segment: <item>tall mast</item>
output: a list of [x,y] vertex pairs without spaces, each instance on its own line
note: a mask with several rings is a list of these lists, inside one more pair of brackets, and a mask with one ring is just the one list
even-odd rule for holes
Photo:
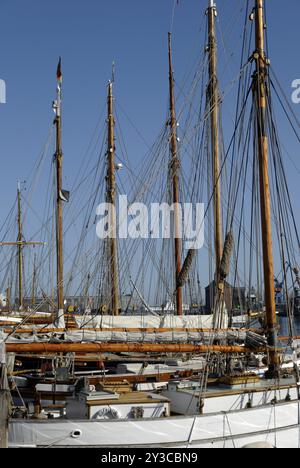
[[[219,328],[221,327],[224,309],[224,301],[220,301],[224,291],[224,283],[221,282],[220,273],[220,268],[222,259],[223,251],[222,220],[221,195],[220,165],[219,154],[219,104],[220,100],[217,76],[217,44],[215,23],[217,14],[216,6],[213,0],[208,0],[208,7],[207,11],[208,23],[208,43],[209,65],[209,83],[207,89],[208,102],[210,114],[211,138],[211,143],[213,183],[214,228],[215,260],[215,279],[218,290],[217,294],[219,305],[219,313],[215,314],[216,318],[219,322]],[[190,249],[184,261],[181,271],[180,271],[178,284],[182,285],[186,282],[188,273],[195,255],[195,250]]]
[[55,156],[56,164],[57,192],[57,219],[56,223],[57,241],[57,296],[58,310],[56,320],[56,325],[60,328],[65,328],[64,309],[64,296],[63,273],[63,212],[62,179],[62,165],[63,161],[62,144],[62,122],[61,113],[62,91],[62,83],[61,60],[60,58],[57,71],[57,100],[55,104],[56,116],[55,122],[56,128],[56,152]]
[[268,145],[268,138],[266,124],[267,94],[268,82],[267,84],[268,70],[267,59],[265,51],[264,22],[264,0],[255,0],[256,4],[255,14],[256,22],[256,50],[254,57],[256,64],[256,72],[253,85],[255,103],[257,110],[258,153],[259,159],[260,192],[261,206],[262,241],[265,291],[265,301],[268,336],[268,343],[271,348],[269,355],[269,370],[268,375],[271,377],[277,377],[279,368],[278,357],[276,350],[277,341],[276,320],[275,288],[274,281],[274,267],[272,241],[271,210],[268,155],[269,150]]
[[[32,241],[28,242],[23,239],[23,230],[22,215],[21,192],[21,184],[22,183],[18,182],[17,192],[18,224],[18,233],[17,242],[1,242],[0,246],[16,246],[18,253],[18,293],[19,309],[22,311],[24,308],[24,299],[23,276],[24,269],[23,264],[23,249],[27,246],[32,246],[41,245],[44,243]],[[6,291],[7,297],[8,309],[11,305],[11,285],[10,283]]]
[[35,306],[36,302],[36,255],[34,255],[33,275],[32,286],[32,294],[31,305],[34,306]]
[[6,358],[4,342],[0,340],[0,350],[3,357],[0,362],[0,449],[8,448],[8,431],[10,412],[11,398],[7,376]]
[[[17,242],[1,242],[0,246],[16,246],[18,254],[18,293],[19,309],[22,311],[24,308],[24,298],[23,275],[24,271],[23,252],[24,247],[29,246],[43,245],[44,243],[40,242],[30,241],[23,240],[23,231],[22,214],[21,191],[21,184],[22,183],[18,182],[17,191],[17,198],[18,220],[18,233]],[[10,283],[6,291],[7,297],[8,306],[10,309],[11,303],[11,285]]]
[[23,244],[22,223],[21,200],[21,186],[19,181],[18,183],[17,195],[18,201],[18,247],[17,245],[18,251],[18,282],[19,302],[19,306],[20,310],[23,310],[24,306],[23,293]]
[[110,203],[114,210],[110,210],[110,220],[111,234],[108,240],[109,242],[109,261],[110,275],[111,297],[111,313],[116,316],[119,315],[120,302],[119,301],[118,261],[118,252],[116,230],[116,219],[115,215],[116,211],[116,192],[115,143],[114,129],[115,123],[113,111],[113,85],[110,80],[108,87],[108,145],[107,158],[108,162],[107,183],[107,202]]
[[[180,230],[180,212],[179,208],[180,198],[180,192],[178,171],[180,166],[178,155],[177,140],[177,123],[175,107],[174,78],[172,60],[172,53],[171,32],[168,36],[169,54],[169,75],[170,97],[170,118],[171,138],[170,143],[172,156],[171,169],[172,174],[173,196],[174,209],[175,227],[175,258],[176,280],[176,286],[178,283],[178,279],[182,268],[181,261],[182,246],[179,234]],[[182,287],[176,287],[176,301],[177,315],[182,317],[183,313]]]
[[6,307],[9,313],[11,309],[11,285],[10,282],[6,290]]
[[213,182],[214,194],[213,198],[214,206],[214,227],[216,274],[217,280],[219,276],[219,270],[221,262],[223,249],[222,222],[221,197],[220,163],[219,152],[219,92],[217,76],[217,44],[215,23],[217,14],[216,6],[213,0],[209,0],[209,5],[207,13],[208,19],[208,42],[209,64],[209,82],[208,91],[210,112],[211,132],[211,150],[212,154]]

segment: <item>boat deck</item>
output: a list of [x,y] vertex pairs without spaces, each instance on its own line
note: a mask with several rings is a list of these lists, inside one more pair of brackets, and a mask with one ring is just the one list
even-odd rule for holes
[[[203,395],[203,398],[212,398],[226,396],[254,393],[277,391],[293,389],[297,387],[294,377],[290,379],[283,379],[279,384],[275,384],[274,381],[262,381],[255,384],[243,385],[238,385],[230,387],[222,386],[212,386],[207,388]],[[185,393],[195,397],[196,396],[200,396],[200,388],[195,384],[194,388],[190,386],[184,387],[185,386],[180,387],[180,384],[177,388],[177,392]]]

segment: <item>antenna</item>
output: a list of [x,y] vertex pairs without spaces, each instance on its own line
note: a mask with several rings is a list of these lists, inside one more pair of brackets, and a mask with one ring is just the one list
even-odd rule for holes
[[112,77],[111,82],[114,83],[115,81],[115,61],[113,61],[112,64]]

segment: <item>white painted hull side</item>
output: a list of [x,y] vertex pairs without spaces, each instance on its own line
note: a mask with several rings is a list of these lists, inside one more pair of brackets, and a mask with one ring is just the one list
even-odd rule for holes
[[9,447],[90,447],[107,448],[133,447],[204,448],[239,448],[254,442],[268,442],[279,448],[299,448],[300,433],[299,414],[299,401],[286,403],[228,413],[222,413],[191,417],[177,417],[157,419],[122,421],[87,421],[55,420],[45,421],[23,420],[14,420],[10,422],[9,435]]
[[[276,398],[278,402],[284,402],[288,394],[292,400],[297,400],[297,388],[290,388],[292,389],[271,390],[267,390],[259,392],[250,392],[243,394],[239,394],[225,395],[213,397],[207,397],[204,402],[204,406],[203,410],[204,414],[214,414],[212,413],[227,411],[225,412],[236,411],[246,409],[247,404],[250,403],[252,408],[270,404],[273,399]],[[199,398],[197,394],[190,394],[180,391],[173,391],[163,390],[162,394],[171,401],[172,413],[180,415],[193,415],[199,413]]]

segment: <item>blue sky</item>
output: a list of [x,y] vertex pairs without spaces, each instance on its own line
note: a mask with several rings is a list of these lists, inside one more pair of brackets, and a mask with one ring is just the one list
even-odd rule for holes
[[[0,206],[0,220],[5,213],[6,206],[14,195],[16,179],[25,177],[43,146],[52,117],[51,104],[55,91],[55,74],[58,56],[63,56],[64,90],[64,137],[65,171],[71,179],[74,168],[79,166],[81,153],[85,148],[105,102],[106,84],[110,76],[111,62],[115,59],[117,80],[115,92],[123,107],[149,143],[153,141],[165,117],[167,97],[166,66],[166,42],[172,16],[173,0],[53,0],[49,2],[37,0],[0,0],[1,29],[0,76],[7,84],[7,104],[0,106],[0,150],[2,165],[5,169],[5,177],[0,187],[1,199],[6,202]],[[300,77],[299,42],[299,25],[300,4],[298,0],[289,0],[287,9],[280,0],[268,0],[268,24],[272,63],[287,94],[290,94],[291,80]],[[181,80],[187,66],[202,45],[199,30],[203,20],[203,12],[207,0],[181,0],[176,10],[173,32],[174,36],[174,62],[177,81]],[[239,59],[239,51],[232,28],[236,28],[236,33],[240,33],[243,26],[234,20],[244,0],[218,0],[218,6],[221,24],[226,35],[228,51],[233,52]],[[140,152],[146,152],[134,135],[129,135],[127,142],[131,150],[133,144],[137,144],[137,154],[132,154],[132,158],[141,158]],[[294,109],[300,118],[300,105]]]
[[[62,56],[63,62],[64,112],[63,121],[64,175],[66,188],[71,186],[80,166],[83,153],[87,147],[106,100],[106,84],[111,75],[111,62],[116,61],[116,77],[115,92],[117,100],[148,143],[153,143],[166,117],[168,93],[167,72],[167,34],[170,29],[174,0],[54,0],[50,1],[32,0],[0,0],[1,25],[0,30],[0,78],[5,80],[7,85],[7,105],[0,105],[0,153],[2,173],[0,188],[0,223],[5,217],[15,197],[16,181],[27,177],[43,147],[53,119],[51,104],[55,94],[55,76],[58,57]],[[285,2],[278,0],[267,0],[269,41],[272,64],[287,96],[291,96],[291,82],[300,77],[299,38],[300,1],[296,0]],[[207,0],[181,0],[175,11],[173,27],[174,68],[177,82],[181,83],[186,72],[202,49],[204,16]],[[221,87],[225,88],[238,71],[244,15],[245,0],[218,0],[219,19],[224,36],[225,50],[220,44],[220,77]],[[133,166],[141,160],[148,149],[131,127],[125,126],[127,148]],[[287,134],[287,125],[282,121],[282,139],[296,165],[300,171],[299,148]],[[288,160],[287,170],[292,190],[293,199],[297,203],[300,196],[299,174]],[[233,103],[229,96],[224,105],[224,128],[228,138],[232,129]],[[293,105],[296,114],[300,119],[300,106]],[[231,57],[230,64],[226,66],[228,57]]]

